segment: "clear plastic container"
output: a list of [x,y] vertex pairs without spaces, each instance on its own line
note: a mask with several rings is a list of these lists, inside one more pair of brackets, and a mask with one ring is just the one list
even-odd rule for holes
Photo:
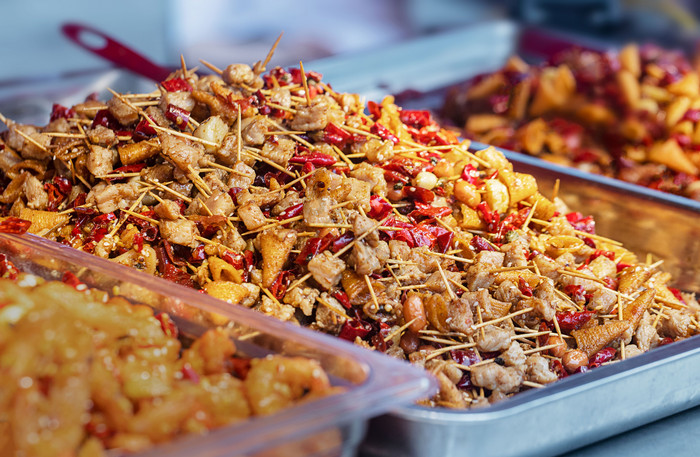
[[434,388],[432,381],[424,371],[388,357],[361,348],[335,338],[282,322],[245,308],[232,306],[191,289],[172,283],[29,234],[21,236],[0,234],[0,249],[20,270],[51,280],[60,280],[66,271],[72,272],[87,285],[169,313],[183,334],[197,336],[213,326],[212,313],[229,319],[228,327],[239,352],[255,357],[271,353],[308,357],[320,361],[334,384],[346,387],[342,393],[298,405],[269,416],[255,418],[201,435],[188,435],[138,454],[137,457],[156,456],[189,457],[194,456],[353,456],[364,435],[368,418],[428,395]]

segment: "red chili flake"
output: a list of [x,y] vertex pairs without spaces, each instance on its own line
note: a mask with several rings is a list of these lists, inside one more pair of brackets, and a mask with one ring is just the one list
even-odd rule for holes
[[70,194],[73,186],[70,181],[66,178],[58,176],[54,176],[53,183],[56,185],[60,192],[66,195]]
[[580,312],[557,313],[556,316],[557,321],[561,330],[568,333],[574,330],[578,330],[590,320],[596,313],[592,311],[583,311]]
[[473,165],[467,164],[463,169],[461,174],[461,178],[465,181],[478,187],[481,185],[480,173]]
[[230,251],[227,251],[220,257],[225,261],[237,269],[242,270],[245,268],[245,258],[243,254],[234,253]]
[[384,169],[384,177],[386,181],[390,183],[393,182],[399,182],[407,185],[410,181],[409,177],[400,173],[396,171]]
[[9,260],[5,254],[0,253],[0,277],[9,279],[13,280],[17,279],[18,275],[19,275],[19,271],[12,261]]
[[289,207],[282,211],[277,217],[278,220],[284,220],[295,217],[299,216],[303,213],[304,203],[300,203]]
[[168,92],[175,92],[186,91],[191,92],[193,89],[191,85],[183,78],[173,78],[160,82],[161,86]]
[[670,288],[669,286],[669,291],[673,294],[675,298],[681,302],[681,303],[686,304],[686,302],[682,295],[681,291],[679,289],[675,288]]
[[560,361],[556,359],[551,359],[550,363],[550,367],[552,371],[556,373],[558,378],[562,379],[568,376],[567,372]]
[[381,105],[373,101],[368,101],[367,106],[370,116],[371,116],[375,119],[379,119],[381,116]]
[[618,273],[625,269],[633,266],[633,265],[621,262],[616,265],[616,269]]
[[566,218],[570,223],[574,229],[588,233],[595,234],[595,222],[592,216],[583,217],[581,213],[577,212],[572,212],[565,215]]
[[603,278],[603,281],[606,286],[607,287],[613,290],[617,290],[617,289],[619,285],[619,281],[615,278],[605,277],[607,278]]
[[602,349],[595,354],[589,361],[589,368],[593,368],[594,366],[598,366],[613,359],[616,354],[616,350],[612,347],[607,347]]
[[50,117],[50,122],[60,118],[66,118],[64,119],[72,118],[76,118],[76,112],[73,110],[59,104],[54,103],[52,107],[52,111]]
[[484,251],[496,251],[496,248],[485,240],[485,239],[477,235],[472,238],[470,244],[477,252]]
[[461,365],[468,366],[475,364],[481,361],[476,351],[470,348],[465,350],[451,350],[450,353],[451,358],[457,363]]
[[[550,331],[554,330],[554,326],[551,322],[541,321],[539,327],[539,331],[541,332]],[[545,334],[543,335],[539,335],[537,338],[538,342],[540,346],[545,346],[547,341],[549,337],[549,335]]]
[[324,142],[336,145],[337,146],[342,149],[345,147],[346,143],[352,139],[352,135],[350,133],[331,122],[326,127],[324,130]]
[[325,167],[330,166],[336,163],[336,159],[333,157],[327,154],[317,152],[314,152],[303,155],[298,155],[291,158],[289,160],[290,163],[294,163],[305,164],[310,163],[316,167]]
[[85,290],[87,287],[75,274],[67,270],[62,276],[62,282],[66,284],[71,286],[77,290]]
[[195,384],[199,384],[200,378],[198,374],[192,367],[189,363],[185,363],[181,369],[181,372],[183,376],[183,379],[189,380]]
[[173,122],[180,130],[184,129],[187,125],[189,121],[190,116],[190,112],[173,104],[169,104],[166,109],[165,114],[166,118]]
[[425,218],[432,220],[444,217],[452,213],[452,209],[448,207],[434,207],[426,205],[421,205],[420,203],[416,203],[417,209],[409,213],[408,217],[415,221]]
[[607,258],[613,261],[615,260],[615,253],[611,251],[596,249],[592,255],[586,260],[585,264],[589,264],[589,263],[597,258],[602,256]]
[[351,309],[352,307],[351,302],[350,304],[349,298],[345,291],[341,290],[338,290],[332,294],[333,297],[338,300],[343,307],[347,309]]
[[106,224],[117,219],[116,214],[115,216],[114,212],[112,212],[108,213],[102,214],[93,218],[93,222],[96,224]]
[[205,245],[201,244],[194,248],[191,253],[189,257],[188,261],[193,264],[200,264],[205,260],[207,256],[205,250]]
[[153,226],[149,226],[141,229],[141,235],[143,236],[143,240],[148,242],[150,243],[155,242],[159,235],[159,229]]
[[377,122],[374,123],[370,129],[370,132],[381,137],[382,139],[391,141],[395,144],[399,144],[399,138],[391,132],[388,128]]
[[410,186],[406,186],[404,189],[404,193],[407,198],[411,198],[413,200],[424,204],[428,204],[434,201],[436,195],[431,191],[422,187]]
[[140,253],[142,251],[144,238],[142,234],[140,233],[136,233],[133,237],[133,244],[134,246],[136,251]]
[[518,277],[518,287],[520,291],[524,296],[531,297],[533,296],[533,290],[529,283],[522,278],[523,277]]
[[71,207],[77,210],[77,208],[76,207],[84,205],[86,203],[87,193],[83,192],[80,192],[74,200],[71,205]]
[[370,210],[367,215],[371,218],[377,220],[381,220],[388,216],[392,211],[393,207],[387,200],[378,195],[371,195],[370,200]]
[[450,248],[454,239],[454,233],[448,230],[447,232],[437,236],[436,240],[438,252],[445,254]]
[[356,337],[363,338],[367,336],[370,332],[372,330],[372,326],[370,324],[359,319],[351,318],[346,321],[343,325],[338,336],[343,339],[350,341],[355,341]]
[[25,234],[31,226],[32,222],[27,220],[22,219],[12,216],[6,218],[0,222],[0,233]]
[[673,343],[674,341],[673,339],[669,337],[662,338],[658,345],[659,346],[664,346]]
[[401,110],[399,114],[400,120],[405,124],[415,128],[419,128],[419,129],[432,124],[431,115],[429,111],[425,110]]
[[65,194],[61,193],[58,187],[55,183],[50,182],[44,184],[44,189],[47,193],[48,198],[47,209],[49,211],[56,211],[65,198]]
[[[431,171],[435,166],[430,162],[416,160],[403,157],[405,158],[395,158],[380,167],[385,170],[385,177],[387,176],[386,171],[393,171],[405,177],[415,177],[422,171]],[[391,179],[387,178],[388,181],[396,181],[400,179]],[[399,181],[403,182],[405,181],[401,180]]]

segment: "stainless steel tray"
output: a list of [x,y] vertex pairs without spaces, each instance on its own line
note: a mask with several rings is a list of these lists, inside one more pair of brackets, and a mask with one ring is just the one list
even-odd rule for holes
[[[373,420],[360,453],[365,457],[404,456],[548,456],[572,450],[700,404],[700,385],[696,381],[700,368],[700,337],[695,337],[619,363],[599,368],[583,376],[573,376],[541,390],[525,392],[503,402],[481,410],[461,411],[407,407]],[[515,52],[532,55],[547,54],[563,43],[555,36],[547,43],[548,33],[524,29],[508,20],[482,24],[361,55],[323,60],[307,66],[319,72],[338,89],[356,91],[373,100],[394,94],[401,106],[419,109],[433,109],[440,106],[447,87],[483,72],[496,70]],[[596,233],[619,240],[643,259],[647,253],[665,261],[664,268],[673,274],[675,287],[700,293],[700,202],[545,162],[525,155],[504,151],[517,170],[533,174],[537,179],[541,192],[550,197],[556,180],[560,180],[559,196],[573,209],[596,218]],[[474,143],[475,150],[487,146]],[[591,46],[600,47],[600,43],[586,42]]]

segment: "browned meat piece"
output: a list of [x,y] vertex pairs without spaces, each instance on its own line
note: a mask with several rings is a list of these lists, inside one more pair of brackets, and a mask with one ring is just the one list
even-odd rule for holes
[[256,146],[262,145],[266,139],[265,133],[269,130],[269,122],[266,116],[255,116],[255,117],[242,121],[242,127],[241,134],[245,145]]
[[468,289],[472,291],[476,291],[482,289],[488,289],[495,281],[496,277],[496,273],[491,273],[491,267],[483,264],[478,263],[470,266],[467,270],[466,280]]
[[249,188],[253,184],[255,177],[255,170],[242,162],[238,162],[232,167],[234,171],[229,174],[227,185],[229,188],[234,187],[245,189]]
[[470,304],[463,297],[452,301],[448,308],[448,317],[447,322],[451,331],[460,332],[469,335],[473,333],[472,324],[473,326],[473,316]]
[[509,393],[517,391],[523,380],[523,373],[514,367],[503,367],[494,363],[488,363],[488,364],[477,366],[470,369],[472,384],[494,391],[499,391],[505,393]]
[[127,126],[137,121],[139,117],[139,113],[138,110],[128,105],[118,97],[114,95],[107,103],[108,110],[115,118],[118,122],[124,126]]
[[669,319],[662,318],[661,322],[662,322],[659,333],[663,336],[673,338],[687,338],[690,334],[690,328],[692,325],[692,315],[687,314],[680,310],[671,309],[664,312],[668,314]]
[[329,289],[340,281],[344,269],[345,271],[345,262],[341,259],[333,257],[331,253],[326,250],[309,261],[308,266],[309,272],[312,273],[314,279],[325,289]]
[[539,271],[541,275],[545,276],[555,281],[557,281],[561,275],[558,271],[561,267],[558,263],[548,256],[541,254],[537,254],[533,260]]
[[255,82],[256,75],[248,64],[231,64],[225,68],[221,76],[222,78],[227,84],[236,86],[245,85],[249,86]]
[[[394,155],[394,146],[393,142],[386,140],[380,140],[376,138],[371,138],[362,143],[358,143],[354,144],[352,149],[353,153],[359,153],[365,155],[370,162],[382,162],[390,160]],[[371,165],[367,164],[369,168],[373,168]]]
[[600,256],[590,262],[588,266],[593,274],[600,279],[607,278],[613,278],[617,275],[617,270],[615,262],[604,256]]
[[505,253],[504,266],[508,267],[525,266],[529,263],[527,256],[529,252],[529,242],[523,237],[521,236],[512,242],[504,245],[501,247],[501,251]]
[[372,230],[364,239],[370,246],[375,247],[379,241],[379,234],[375,227],[377,226],[377,221],[362,215],[360,213],[356,213],[351,217],[350,221],[353,227],[352,229],[355,237],[359,237]]
[[353,178],[345,178],[342,183],[342,187],[335,193],[343,196],[342,201],[349,201],[356,202],[356,205],[362,207],[363,210],[368,211],[370,210],[369,202],[371,191],[371,186],[369,183]]
[[377,257],[376,252],[361,240],[361,241],[355,243],[352,250],[352,254],[349,259],[349,263],[353,266],[356,272],[360,275],[369,275],[382,269],[382,265]]
[[461,391],[457,388],[455,384],[443,371],[438,370],[436,371],[431,371],[438,381],[439,391],[436,398],[436,402],[441,406],[452,408],[466,408],[466,403],[464,397]]
[[284,211],[289,208],[298,204],[303,203],[303,199],[299,197],[299,193],[294,191],[289,191],[282,200],[281,200],[272,208],[271,213],[274,216],[278,216]]
[[544,231],[554,236],[575,236],[575,230],[569,222],[564,216],[555,216],[550,220],[551,224]]
[[348,174],[352,177],[368,183],[371,187],[371,193],[385,197],[387,193],[387,183],[384,177],[383,169],[375,167],[364,162],[355,166],[353,170]]
[[112,172],[114,163],[116,159],[116,151],[100,146],[93,145],[88,155],[87,164],[87,168],[94,176],[99,177],[107,175]]
[[195,166],[199,161],[203,154],[203,148],[197,143],[193,144],[187,140],[176,136],[163,133],[159,133],[159,138],[161,143],[163,155],[176,166],[181,170],[187,172],[189,168]]
[[538,354],[534,354],[526,358],[525,367],[525,372],[527,380],[542,384],[547,384],[558,380],[558,376],[549,369],[549,360]]
[[508,349],[500,354],[500,358],[504,361],[507,366],[512,366],[517,368],[521,368],[525,364],[527,357],[524,352],[520,345],[517,341],[512,341]]
[[229,187],[224,183],[222,179],[225,179],[227,175],[225,171],[221,170],[216,170],[205,174],[202,179],[209,189],[214,192],[219,191],[226,193],[228,191]]
[[329,197],[313,198],[306,197],[303,210],[304,221],[308,224],[326,224],[333,223],[333,220],[331,216],[331,207],[336,202]]
[[98,124],[94,128],[90,128],[86,129],[86,133],[91,143],[105,147],[113,146],[118,142],[116,135],[114,131],[108,128]]
[[571,335],[576,339],[577,348],[585,353],[590,357],[605,347],[609,345],[623,334],[630,326],[629,322],[625,321],[610,321],[608,323],[578,330],[572,330]]
[[303,314],[310,317],[313,312],[316,300],[319,297],[320,293],[317,289],[309,287],[299,286],[286,293],[283,299],[284,303],[291,305],[302,310]]
[[235,207],[231,197],[228,193],[217,189],[212,192],[211,196],[204,201],[204,205],[208,208],[209,212],[214,215],[228,216],[232,215]]
[[[326,306],[320,305],[316,307],[315,318],[315,326],[323,330],[328,333],[334,334],[338,334],[346,320],[346,318]],[[323,300],[335,308],[338,307],[342,308],[342,305],[334,298],[324,293],[322,297]]]
[[509,303],[514,304],[521,300],[523,296],[519,289],[511,280],[506,280],[501,282],[498,287],[494,293],[495,298],[500,301]]
[[22,158],[13,150],[4,144],[0,138],[0,170],[7,175],[12,170],[14,166],[22,161]]
[[311,131],[324,129],[329,122],[343,123],[344,117],[344,113],[338,109],[337,105],[331,98],[324,96],[316,96],[313,100],[311,106],[304,106],[298,109],[296,114],[291,123],[291,128],[294,130]]
[[101,213],[107,213],[112,212],[120,208],[128,208],[138,197],[140,188],[137,182],[128,182],[130,183],[110,184],[100,183],[92,188],[86,199],[86,203],[92,203],[96,204]]
[[35,126],[23,124],[14,124],[10,125],[5,138],[5,143],[11,148],[20,152],[23,156],[22,152],[27,141],[23,135],[17,132],[20,132],[27,136],[31,136],[33,134],[38,133],[37,129]]
[[268,288],[272,285],[284,266],[297,239],[296,231],[291,229],[267,229],[259,235],[260,249],[262,256],[262,283],[263,287]]
[[161,220],[159,224],[160,233],[162,238],[172,243],[195,248],[199,243],[195,237],[199,235],[199,233],[195,222],[184,219],[178,219],[176,220]]
[[238,215],[245,225],[248,230],[255,230],[266,224],[266,218],[259,206],[251,202],[250,203],[246,203],[238,207]]
[[649,312],[645,312],[635,334],[635,342],[639,349],[645,352],[657,346],[660,340],[659,336],[656,329],[653,324],[655,319]]
[[213,153],[217,160],[219,162],[225,165],[232,165],[238,161],[243,160],[247,156],[240,154],[244,157],[239,157],[238,144],[238,138],[234,135],[226,135],[223,139],[219,148],[214,150]]
[[288,166],[288,161],[294,154],[296,150],[296,143],[292,140],[285,138],[277,138],[275,139],[269,138],[264,144],[260,153],[261,156],[284,167]]
[[554,302],[548,302],[533,296],[534,297],[527,297],[520,301],[519,306],[524,307],[530,307],[534,308],[534,313],[539,316],[543,319],[547,321],[552,321],[556,313],[556,308]]
[[41,210],[46,209],[48,202],[48,194],[44,189],[43,184],[37,178],[32,175],[27,175],[22,188],[27,200],[27,206],[32,209]]
[[290,90],[285,87],[279,87],[271,89],[272,94],[269,96],[269,100],[276,104],[287,108],[291,107],[292,101]]
[[182,109],[190,113],[194,108],[196,102],[189,91],[179,91],[177,92],[164,92],[161,96],[159,107],[163,112],[168,112],[168,106],[171,105]]
[[165,200],[161,203],[160,203],[153,208],[155,212],[161,219],[174,220],[178,219],[181,215],[180,210],[180,205],[172,200]]
[[433,292],[438,293],[447,293],[447,285],[455,292],[457,291],[457,287],[453,283],[449,282],[450,279],[457,283],[461,283],[461,275],[459,272],[447,271],[443,271],[448,281],[448,284],[446,284],[440,272],[436,271],[430,275],[425,283],[427,289]]
[[649,163],[645,164],[636,164],[632,167],[622,168],[618,174],[618,178],[624,181],[635,183],[642,183],[651,182],[656,178],[661,176],[664,172],[666,168],[664,165],[653,163]]
[[626,294],[631,294],[638,290],[652,275],[654,273],[649,269],[642,266],[628,267],[624,269],[619,279],[618,288],[619,292]]
[[388,245],[390,250],[391,258],[397,260],[408,260],[411,250],[407,243],[403,241],[393,240],[389,240]]
[[477,344],[477,348],[481,351],[489,352],[502,351],[508,348],[511,343],[511,331],[492,325],[486,325],[481,329],[475,332],[475,340]]
[[590,310],[594,310],[602,314],[609,314],[616,306],[618,297],[615,291],[602,287],[594,291],[586,307]]
[[258,311],[283,321],[290,321],[294,320],[295,308],[289,305],[279,303],[278,301],[274,301],[265,295],[262,295],[262,303],[257,308]]

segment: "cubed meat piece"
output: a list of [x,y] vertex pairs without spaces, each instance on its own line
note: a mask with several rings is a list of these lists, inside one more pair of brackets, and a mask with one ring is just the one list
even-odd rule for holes
[[523,349],[517,341],[512,341],[508,349],[500,354],[500,357],[504,362],[507,366],[512,366],[518,368],[522,367],[523,364],[525,364],[527,357],[524,353]]
[[555,281],[557,281],[561,275],[558,271],[561,267],[555,260],[543,254],[537,254],[533,260],[539,271],[542,276],[545,276]]
[[137,121],[139,117],[139,113],[137,109],[128,105],[117,96],[113,96],[107,103],[108,110],[121,125],[127,126]]
[[181,214],[180,209],[180,205],[176,202],[172,200],[162,200],[164,201],[158,204],[154,208],[155,214],[159,216],[161,219],[174,220],[178,219]]
[[91,143],[101,146],[105,147],[109,147],[114,145],[117,141],[116,135],[114,131],[104,126],[98,124],[93,128],[86,129],[86,133]]
[[105,176],[112,172],[114,162],[116,159],[116,151],[100,146],[93,145],[90,149],[87,160],[87,168],[94,176],[99,177]]
[[159,224],[160,232],[162,238],[172,243],[180,245],[187,246],[194,248],[199,244],[195,237],[199,235],[199,233],[195,222],[184,219],[179,219],[177,220],[161,220]]
[[480,351],[489,352],[502,351],[508,348],[511,343],[511,331],[492,325],[487,325],[483,327],[483,331],[479,330],[475,332],[475,338],[477,347]]
[[600,256],[590,262],[588,266],[593,274],[599,279],[610,278],[614,278],[617,273],[616,263],[612,260],[604,256]]
[[668,319],[662,319],[662,323],[660,331],[662,336],[673,338],[687,338],[690,334],[690,328],[692,325],[692,315],[685,313],[680,310],[671,309],[666,311],[669,317]]
[[494,363],[477,366],[471,369],[471,380],[474,385],[494,391],[499,391],[505,393],[509,393],[517,391],[523,380],[523,373],[519,370],[513,367],[504,367]]
[[528,265],[529,261],[528,259],[529,247],[528,241],[523,237],[518,237],[513,242],[506,244],[501,247],[501,251],[505,253],[504,264],[507,267],[519,267]]
[[451,280],[459,284],[461,283],[461,274],[458,272],[449,271],[442,270],[447,280],[447,285],[440,271],[433,272],[428,278],[425,284],[430,291],[437,293],[447,293],[447,286],[454,292],[458,290],[457,286],[449,280]]
[[22,187],[24,193],[27,201],[27,206],[32,209],[41,210],[47,209],[48,201],[48,194],[45,190],[41,181],[32,175],[28,175],[23,184]]
[[238,208],[238,215],[245,225],[248,230],[255,230],[263,226],[266,222],[266,218],[260,207],[252,203],[248,203],[243,205]]
[[245,145],[256,146],[262,145],[266,139],[265,133],[267,133],[269,129],[269,122],[267,117],[259,115],[252,118],[243,120],[241,133]]
[[522,299],[523,296],[519,288],[510,280],[506,280],[501,282],[494,293],[494,298],[500,301],[505,302],[512,304],[515,304]]
[[378,222],[359,213],[356,213],[352,216],[350,221],[353,227],[353,232],[356,238],[362,236],[366,233],[372,231],[364,239],[370,246],[375,247],[379,241],[379,234],[376,228]]
[[235,209],[231,196],[227,193],[217,189],[212,192],[211,196],[204,201],[204,205],[208,208],[209,212],[214,215],[219,215],[227,217],[231,215]]
[[254,169],[242,162],[238,162],[232,167],[233,171],[230,173],[226,184],[229,188],[236,187],[243,189],[249,188],[253,183],[256,175]]
[[324,289],[328,290],[339,282],[341,278],[343,270],[346,268],[345,263],[342,259],[333,257],[331,253],[326,250],[309,261],[308,266],[309,272],[312,273],[313,277]]
[[267,288],[271,287],[274,282],[282,270],[297,239],[296,231],[291,229],[267,229],[259,235],[260,249],[262,256],[262,285]]
[[191,144],[188,140],[160,132],[159,136],[162,148],[163,155],[182,171],[187,172],[191,168],[198,163],[204,152],[200,144]]
[[617,303],[618,297],[616,293],[609,289],[602,287],[593,292],[593,293],[587,304],[587,309],[596,311],[601,314],[607,314],[612,311]]
[[282,200],[281,200],[272,208],[271,213],[274,216],[278,216],[286,210],[301,203],[303,203],[303,199],[299,197],[299,193],[294,191],[289,191]]
[[278,301],[274,301],[265,295],[263,295],[261,305],[256,309],[259,311],[269,316],[275,317],[276,319],[284,321],[290,321],[294,320],[295,308],[289,305],[280,303]]
[[382,265],[376,255],[375,251],[362,241],[359,241],[354,244],[349,261],[359,275],[369,275],[382,269]]
[[358,165],[350,172],[350,176],[360,180],[366,182],[370,185],[372,193],[380,196],[385,197],[387,193],[387,183],[384,177],[384,173],[381,168],[375,167],[363,162]]
[[329,224],[334,222],[331,216],[331,206],[335,204],[335,201],[329,197],[313,198],[309,198],[307,197],[304,202],[303,211],[304,221],[308,224]]
[[448,317],[447,322],[451,331],[460,332],[467,335],[471,335],[474,331],[471,327],[473,324],[473,315],[471,307],[468,301],[462,298],[453,301],[448,308]]
[[547,384],[558,380],[558,376],[549,369],[549,360],[538,354],[533,354],[526,359],[525,368],[526,379],[530,381],[542,384]]
[[324,103],[317,103],[310,106],[303,106],[297,109],[297,111],[291,123],[292,130],[308,131],[323,130],[328,125],[329,119],[328,113],[330,109],[328,105]]
[[163,112],[168,112],[168,106],[172,105],[190,113],[194,108],[196,103],[190,91],[179,91],[177,92],[164,92],[161,96],[159,107]]
[[320,292],[315,288],[299,286],[286,293],[283,299],[284,303],[291,305],[302,310],[303,314],[306,316],[311,316],[313,312],[316,301],[320,294]]
[[222,78],[227,84],[235,86],[246,85],[252,85],[256,78],[256,75],[250,66],[245,64],[231,64],[225,68],[221,76]]
[[286,167],[292,156],[294,156],[296,149],[296,142],[286,138],[276,138],[274,141],[270,139],[264,143],[260,155],[281,166]]
[[644,315],[639,325],[635,334],[635,342],[639,349],[645,352],[657,346],[660,340],[659,336],[656,329],[653,324],[655,319],[650,313],[645,311]]
[[108,184],[100,183],[92,188],[86,199],[86,203],[95,203],[100,211],[106,213],[112,212],[120,208],[129,208],[138,197],[140,188],[137,182],[128,182],[130,183]]

